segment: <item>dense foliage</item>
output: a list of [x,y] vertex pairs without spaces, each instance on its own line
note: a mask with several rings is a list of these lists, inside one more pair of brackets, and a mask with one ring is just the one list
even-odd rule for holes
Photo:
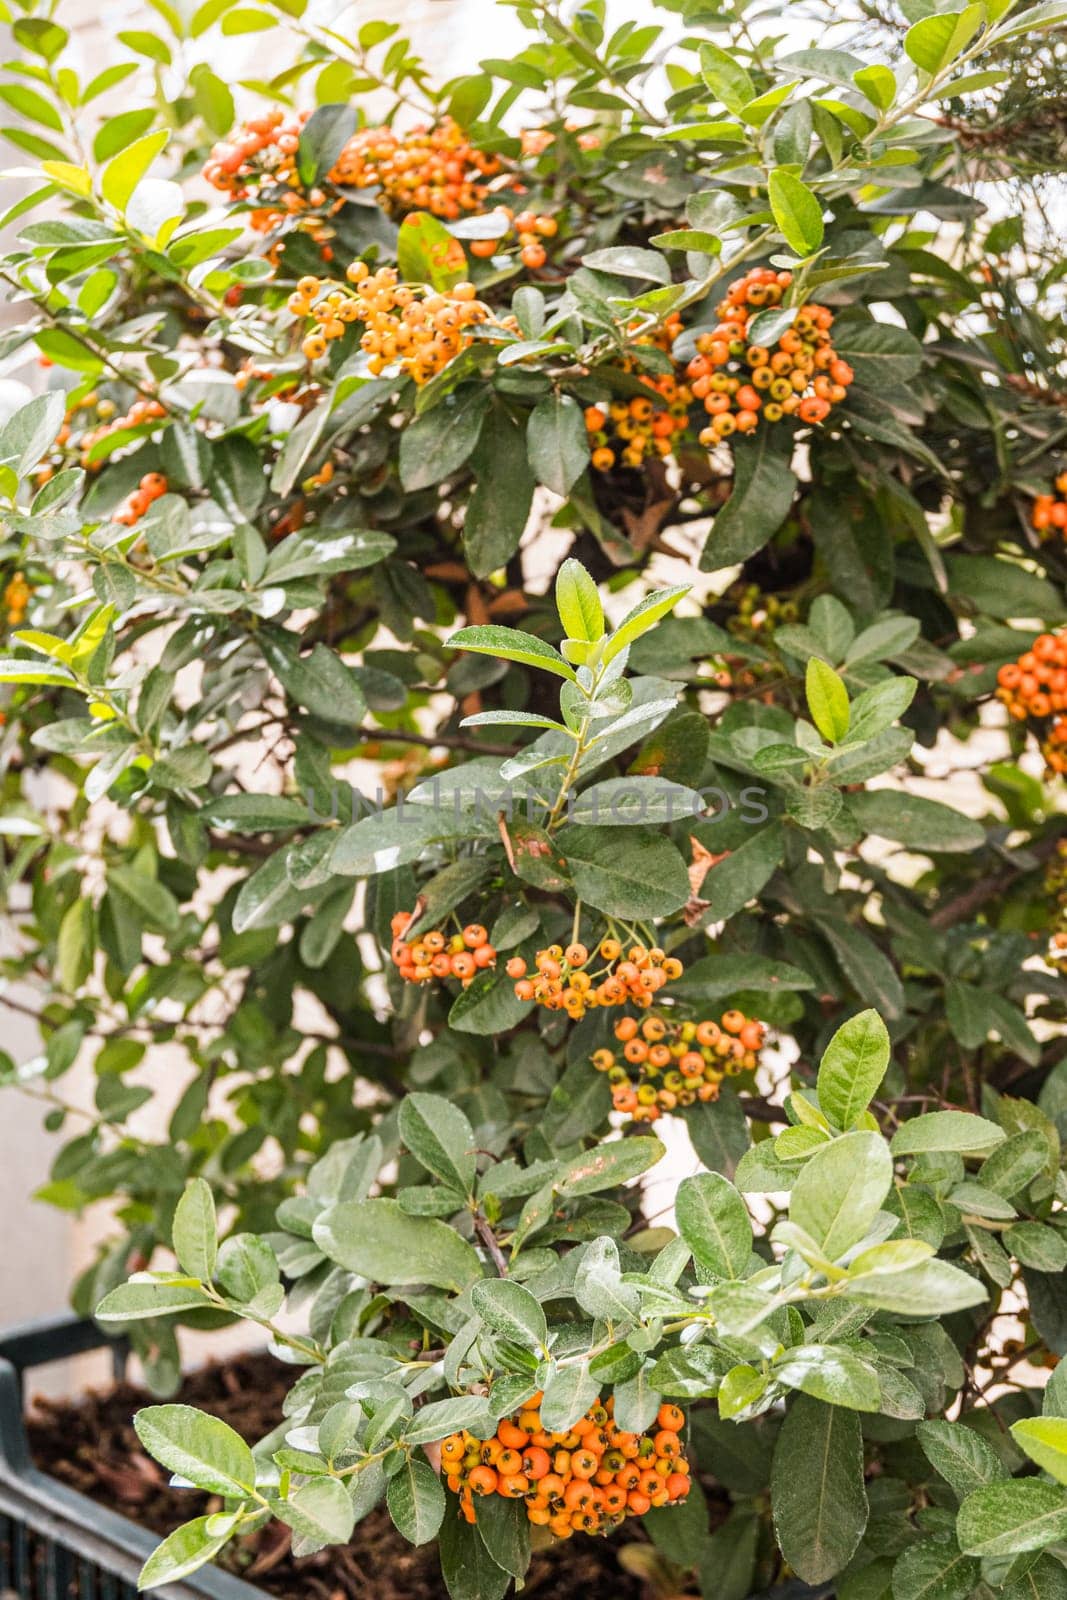
[[[1,1070],[65,1136],[41,1197],[73,1212],[104,1202],[114,1231],[74,1302],[128,1329],[163,1397],[178,1375],[177,1324],[259,1323],[295,1372],[287,1426],[252,1452],[221,1423],[167,1404],[141,1413],[141,1438],[162,1463],[226,1504],[165,1542],[144,1577],[160,1584],[223,1552],[239,1567],[273,1515],[303,1552],[341,1541],[380,1498],[414,1543],[436,1538],[454,1600],[491,1600],[525,1571],[531,1540],[638,1527],[662,1553],[661,1582],[739,1600],[790,1571],[856,1600],[1065,1595],[1067,1386],[1045,1372],[1067,1348],[1064,773],[1067,751],[1062,272],[1016,217],[987,214],[973,137],[1020,88],[1006,64],[1053,41],[1064,5],[904,3],[888,34],[799,48],[797,8],[663,5],[660,24],[526,3],[527,48],[438,86],[393,23],[335,32],[306,4],[154,4],[155,28],[120,33],[123,60],[85,78],[59,19],[20,10],[1,96],[26,165],[0,270],[20,317],[1,347],[32,387],[8,389],[0,445],[4,606],[3,881],[19,934],[3,972],[37,986],[43,1054]],[[660,1219],[642,1192],[667,1128],[699,1161]],[[259,32],[276,76],[228,85],[210,63],[239,35]]]

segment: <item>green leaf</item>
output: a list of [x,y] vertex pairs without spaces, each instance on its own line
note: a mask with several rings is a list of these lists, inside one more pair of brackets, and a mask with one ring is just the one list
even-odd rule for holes
[[962,1551],[984,1558],[1010,1556],[1043,1549],[1067,1537],[1067,1495],[1060,1486],[1029,1479],[993,1483],[974,1491],[962,1504],[957,1521],[957,1537]]
[[939,802],[902,792],[896,788],[860,792],[849,797],[849,810],[864,832],[897,841],[912,849],[924,851],[969,853],[982,848],[985,842],[985,830],[979,822]]
[[572,639],[595,643],[603,636],[605,629],[603,608],[596,584],[581,563],[571,557],[560,565],[555,584],[555,596],[558,613],[566,635]]
[[593,1317],[623,1324],[635,1318],[639,1309],[639,1293],[634,1286],[622,1282],[618,1247],[613,1239],[605,1237],[590,1242],[582,1255],[574,1280],[574,1295],[579,1305]]
[[195,1178],[188,1183],[175,1210],[172,1231],[173,1247],[182,1270],[191,1276],[210,1283],[214,1273],[217,1256],[217,1222],[214,1201],[210,1185],[202,1178]]
[[957,1422],[935,1419],[918,1422],[916,1429],[916,1437],[930,1465],[945,1479],[961,1499],[980,1487],[1006,1477],[1006,1470],[992,1447],[975,1429]]
[[665,285],[671,283],[670,267],[658,252],[627,245],[597,250],[584,255],[582,259],[584,266],[593,270],[655,282]]
[[850,714],[848,694],[844,682],[834,670],[817,656],[811,656],[807,664],[805,682],[806,699],[813,722],[821,735],[830,743],[838,743],[845,738],[849,730]]
[[849,745],[853,747],[874,738],[892,726],[911,704],[917,688],[917,680],[903,676],[893,676],[863,691],[852,703],[850,713]]
[[600,1392],[600,1381],[590,1373],[588,1364],[583,1362],[577,1365],[552,1371],[543,1386],[544,1396],[541,1407],[542,1426],[547,1431],[566,1431],[598,1400]]
[[0,429],[0,461],[11,468],[17,477],[22,478],[38,464],[51,448],[62,426],[64,417],[64,391],[54,390],[49,393],[37,396],[13,412]]
[[768,182],[768,196],[776,225],[786,241],[798,256],[806,257],[817,251],[822,244],[824,232],[821,204],[811,189],[798,178],[784,169],[776,168],[771,173]]
[[342,104],[325,104],[317,107],[301,130],[297,155],[297,171],[303,186],[311,187],[324,178],[336,164],[346,144],[359,127],[359,118],[355,107]]
[[328,576],[336,573],[352,571],[377,564],[396,550],[396,540],[388,534],[374,529],[355,529],[342,532],[324,531],[302,535],[293,534],[284,539],[272,552],[262,579],[262,586],[284,585],[304,577]]
[[897,89],[895,77],[890,67],[880,64],[865,67],[853,73],[853,81],[868,100],[880,110],[886,110],[892,105],[896,97]]
[[494,625],[481,625],[461,629],[446,641],[447,648],[469,650],[549,671],[559,676],[573,681],[577,674],[552,646],[533,635],[517,630]]
[[436,217],[427,212],[409,212],[400,227],[397,249],[397,264],[401,278],[408,282],[427,283],[436,290],[445,292],[467,277],[467,259],[461,244]]
[[528,1013],[528,1003],[519,999],[514,992],[514,985],[504,972],[487,970],[477,974],[472,982],[457,996],[450,1009],[448,1019],[450,1028],[458,1032],[482,1035],[501,1035],[517,1025]]
[[138,1590],[145,1591],[176,1582],[215,1558],[236,1531],[238,1521],[215,1514],[197,1518],[177,1528],[160,1543],[142,1567],[138,1580]]
[[700,571],[716,572],[744,561],[761,550],[783,525],[791,510],[798,480],[790,467],[790,459],[775,446],[773,428],[760,428],[753,438],[732,442],[734,462],[733,487],[725,506],[716,514],[700,560]]
[[649,594],[630,609],[610,635],[604,647],[602,658],[605,664],[610,661],[635,640],[649,630],[663,617],[668,614],[689,591],[690,585],[681,585]]
[[662,778],[636,776],[609,779],[594,785],[574,797],[568,808],[568,819],[574,823],[612,827],[694,820],[704,812],[706,802],[696,791]]
[[259,646],[292,702],[324,720],[348,726],[360,726],[366,714],[366,702],[361,686],[348,667],[335,652],[323,643],[316,643],[307,655],[298,655],[291,647],[288,637],[262,631],[258,638]]
[[874,393],[892,386],[909,384],[919,373],[924,363],[923,344],[911,333],[897,325],[872,321],[845,322],[834,333],[834,346],[839,355],[853,367],[856,380]]
[[414,1092],[405,1096],[401,1103],[398,1116],[400,1138],[422,1166],[442,1183],[464,1194],[471,1193],[477,1173],[476,1139],[468,1119],[459,1108],[442,1096]]
[[410,493],[432,486],[453,475],[466,463],[478,441],[490,397],[488,389],[478,383],[461,386],[424,414],[407,423],[400,436],[399,471],[403,488]]
[[901,1126],[893,1136],[891,1147],[894,1156],[931,1153],[953,1152],[965,1156],[986,1156],[1006,1138],[1002,1128],[982,1117],[963,1111],[940,1111],[913,1118]]
[[905,1316],[922,1316],[929,1313],[930,1307],[936,1307],[939,1314],[945,1316],[981,1303],[988,1297],[980,1280],[948,1262],[930,1259],[892,1274],[870,1273],[848,1278],[844,1292],[846,1297],[877,1309]]
[[570,1196],[588,1195],[623,1184],[646,1171],[661,1159],[665,1151],[660,1141],[654,1137],[638,1136],[601,1143],[573,1158],[561,1168],[554,1185],[558,1193]]
[[336,1478],[320,1477],[301,1486],[287,1499],[272,1500],[271,1505],[275,1515],[305,1541],[309,1541],[317,1547],[329,1544],[346,1544],[351,1537],[355,1522],[353,1502],[345,1485]]
[[1007,1582],[1001,1592],[1001,1600],[1067,1600],[1067,1572],[1061,1562],[1050,1554],[1041,1554],[1032,1563],[1027,1559],[1018,1565],[1025,1567],[1025,1571],[1018,1572],[1012,1581]]
[[767,1375],[758,1371],[747,1363],[740,1363],[732,1368],[722,1379],[716,1396],[720,1418],[731,1419],[762,1398],[770,1382]]
[[685,1179],[677,1190],[676,1213],[679,1232],[691,1249],[697,1263],[725,1278],[737,1279],[742,1277],[752,1252],[752,1226],[747,1207],[734,1185],[718,1172],[707,1172]]
[[818,1072],[817,1089],[820,1107],[839,1129],[848,1131],[862,1116],[885,1076],[890,1057],[890,1039],[884,1023],[876,1011],[867,1010],[851,1018],[837,1030],[824,1052]]
[[426,1544],[438,1534],[445,1516],[445,1493],[440,1479],[428,1462],[408,1454],[399,1470],[389,1481],[386,1494],[388,1510],[396,1527],[410,1543],[417,1546]]
[[978,1175],[978,1182],[987,1189],[1008,1199],[1020,1193],[1040,1174],[1048,1168],[1050,1155],[1048,1141],[1044,1133],[1035,1127],[1010,1136],[994,1150],[983,1163]]
[[441,1524],[438,1547],[443,1577],[451,1600],[502,1600],[511,1584],[511,1575],[492,1559],[475,1526],[466,1523],[454,1505]]
[[981,1574],[980,1564],[975,1558],[962,1554],[954,1541],[925,1539],[920,1541],[903,1552],[894,1564],[892,1579],[892,1600],[968,1600],[974,1591]]
[[1011,1424],[1011,1434],[1025,1454],[1060,1484],[1067,1484],[1067,1419],[1051,1416],[1044,1416],[1039,1418],[1027,1418]]
[[489,1400],[483,1395],[469,1394],[427,1404],[420,1407],[404,1431],[404,1441],[409,1444],[423,1444],[436,1441],[455,1431],[478,1428],[487,1420],[489,1413]]
[[609,916],[638,920],[667,916],[685,906],[691,892],[683,856],[668,838],[637,826],[621,836],[615,828],[573,824],[562,829],[557,837],[579,898]]
[[862,1439],[858,1414],[802,1395],[789,1407],[775,1447],[771,1483],[771,1500],[776,1534],[784,1558],[807,1584],[822,1584],[842,1570],[852,1556],[864,1532],[868,1517],[868,1502],[864,1483]]
[[711,43],[702,43],[700,47],[700,71],[705,83],[714,96],[730,111],[736,115],[752,100],[755,90],[750,76],[734,55]]
[[169,142],[169,130],[160,130],[141,137],[121,150],[105,167],[101,179],[101,192],[106,200],[120,212],[124,211],[134,191],[152,163]]
[[101,1322],[124,1322],[153,1319],[186,1311],[203,1309],[216,1304],[196,1285],[162,1283],[145,1279],[129,1281],[108,1293],[95,1308],[94,1317]]
[[1021,1222],[1007,1229],[1001,1237],[1004,1248],[1026,1267],[1045,1274],[1058,1274],[1067,1269],[1067,1242],[1059,1231],[1036,1222]]
[[180,914],[178,903],[168,889],[154,878],[130,865],[120,864],[110,869],[108,876],[109,888],[124,898],[138,912],[146,927],[164,933],[174,933],[179,926]]
[[476,448],[469,461],[474,484],[469,498],[463,525],[463,545],[473,574],[485,578],[506,565],[518,548],[529,518],[535,486],[528,459],[525,428],[505,406],[497,402],[484,420]]
[[477,1506],[477,1532],[493,1560],[509,1574],[519,1580],[524,1577],[530,1560],[530,1525],[523,1502],[509,1499],[497,1494],[493,1494],[480,1499]]
[[542,1353],[547,1351],[548,1331],[544,1310],[530,1291],[518,1283],[508,1279],[484,1279],[473,1286],[471,1298],[475,1310],[489,1326],[508,1339],[524,1346],[530,1346]]
[[536,478],[554,493],[564,498],[589,464],[589,441],[582,408],[572,396],[555,394],[540,401],[531,413],[527,428],[528,459]]
[[235,1431],[219,1419],[185,1405],[160,1405],[141,1409],[134,1418],[134,1428],[146,1451],[168,1469],[206,1492],[230,1497],[247,1495],[254,1488],[256,1471],[251,1450]]
[[218,1285],[225,1294],[242,1303],[250,1302],[263,1291],[279,1283],[279,1266],[271,1245],[254,1233],[229,1234],[219,1249],[215,1275]]
[[868,1412],[879,1411],[881,1393],[876,1369],[859,1355],[842,1347],[829,1344],[808,1343],[790,1348],[776,1361],[772,1370],[774,1379],[792,1389],[798,1390],[830,1405]]
[[343,1201],[327,1209],[314,1223],[313,1239],[326,1256],[347,1269],[387,1286],[421,1283],[458,1293],[483,1275],[476,1251],[449,1226],[437,1219],[406,1216],[395,1200],[381,1198],[362,1201]]
[[314,820],[304,801],[291,796],[260,794],[237,794],[224,796],[208,802],[199,812],[200,822],[218,832],[251,834],[266,831],[286,830],[307,825]]
[[789,1218],[807,1233],[830,1261],[836,1260],[864,1237],[892,1186],[893,1168],[888,1145],[879,1133],[851,1132],[819,1148],[803,1166],[791,1191]]
[[976,3],[956,12],[938,12],[920,19],[907,31],[904,41],[905,52],[913,62],[932,77],[950,63],[966,46],[980,25],[984,8]]

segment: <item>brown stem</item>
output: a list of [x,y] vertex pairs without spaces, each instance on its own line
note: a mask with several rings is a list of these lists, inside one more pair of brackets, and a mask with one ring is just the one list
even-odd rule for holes
[[[984,878],[934,911],[930,918],[931,926],[937,929],[945,929],[968,920],[989,901],[995,899],[1013,885],[1019,876],[1019,869],[1007,869]],[[1042,864],[1056,853],[1061,839],[1067,837],[1067,825],[1029,848]]]
[[473,1216],[474,1230],[490,1257],[499,1277],[504,1278],[508,1277],[508,1265],[491,1225],[481,1213],[475,1212]]

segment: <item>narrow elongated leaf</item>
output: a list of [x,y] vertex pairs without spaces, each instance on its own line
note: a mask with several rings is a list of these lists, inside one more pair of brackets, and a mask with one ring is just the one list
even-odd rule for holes
[[742,1197],[730,1182],[718,1172],[707,1172],[685,1179],[679,1187],[676,1200],[676,1212],[679,1230],[699,1264],[726,1278],[741,1278],[750,1256],[752,1248],[752,1223]]
[[771,173],[768,185],[768,193],[775,222],[786,241],[802,258],[811,255],[821,247],[824,231],[821,204],[808,186],[792,174],[782,169],[775,169]]
[[553,647],[536,637],[521,631],[493,625],[480,625],[459,630],[446,641],[449,648],[467,650],[515,661],[525,665],[541,668],[573,681],[575,672]]
[[191,1276],[210,1282],[214,1272],[217,1255],[217,1223],[214,1201],[211,1188],[203,1178],[195,1178],[188,1184],[175,1210],[172,1232],[174,1249],[181,1268]]
[[142,1567],[138,1580],[138,1588],[145,1592],[175,1582],[197,1570],[215,1557],[226,1545],[236,1528],[236,1520],[228,1524],[227,1519],[214,1515],[200,1517],[182,1525],[160,1543]]
[[883,1079],[889,1063],[891,1042],[884,1024],[876,1011],[867,1010],[850,1019],[837,1030],[823,1054],[818,1073],[817,1086],[820,1107],[839,1128],[848,1131],[865,1111]]
[[445,1514],[445,1493],[440,1479],[429,1464],[417,1456],[409,1454],[398,1472],[389,1480],[386,1496],[387,1505],[394,1524],[410,1543],[417,1546],[428,1543],[440,1530]]
[[589,443],[582,410],[577,401],[570,395],[552,395],[539,402],[531,414],[527,430],[529,462],[538,480],[558,496],[565,497],[587,466],[589,459]]
[[846,1565],[863,1535],[869,1514],[863,1472],[863,1449],[859,1418],[855,1412],[802,1395],[789,1408],[775,1448],[771,1484],[772,1509],[779,1545],[786,1560],[807,1584],[821,1584],[834,1576]]

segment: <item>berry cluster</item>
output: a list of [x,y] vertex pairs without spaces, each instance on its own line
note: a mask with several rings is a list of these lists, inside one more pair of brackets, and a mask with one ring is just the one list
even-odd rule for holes
[[479,972],[495,965],[497,952],[490,942],[485,927],[479,924],[470,924],[451,935],[440,929],[428,931],[407,942],[403,936],[413,921],[414,913],[398,911],[391,920],[392,941],[391,958],[405,982],[425,983],[450,977],[458,978],[466,988]]
[[236,200],[248,198],[254,188],[266,179],[282,185],[296,178],[296,159],[301,130],[307,118],[307,113],[287,113],[276,109],[242,123],[230,139],[216,143],[202,170],[202,176],[209,184]]
[[1054,485],[1056,493],[1036,496],[1031,512],[1031,524],[1044,540],[1053,537],[1058,533],[1067,542],[1067,472],[1058,475]]
[[727,622],[727,629],[736,636],[746,638],[770,638],[779,626],[797,623],[800,619],[799,607],[794,600],[782,600],[778,596],[765,594],[757,584],[741,584],[728,591],[727,598],[735,602],[736,609]]
[[501,1422],[494,1437],[482,1441],[466,1431],[449,1436],[441,1446],[442,1467],[450,1490],[459,1495],[461,1512],[468,1522],[476,1523],[476,1499],[495,1493],[509,1499],[523,1499],[529,1521],[562,1539],[577,1533],[605,1534],[631,1516],[684,1500],[691,1489],[690,1469],[680,1437],[685,1415],[676,1405],[664,1404],[658,1410],[656,1432],[633,1433],[618,1429],[613,1419],[614,1397],[592,1407],[570,1430],[553,1432],[542,1429],[539,1392],[517,1416]]
[[[555,237],[558,232],[558,223],[553,216],[525,211],[513,217],[508,207],[502,207],[517,235],[520,248],[520,259],[523,265],[534,271],[545,265],[547,254],[543,240]],[[498,239],[473,240],[468,247],[473,257],[486,259],[495,255],[502,241]]]
[[1067,775],[1067,629],[1056,634],[1043,634],[1014,662],[1000,667],[997,677],[997,697],[1007,706],[1010,716],[1019,720],[1032,718],[1043,721],[1053,719],[1042,742],[1042,750],[1050,771]]
[[15,572],[6,585],[3,592],[3,603],[6,609],[6,621],[10,627],[19,627],[24,622],[32,593],[32,589],[25,576],[20,572]]
[[[89,461],[89,451],[95,443],[118,432],[138,428],[163,418],[166,414],[165,408],[159,401],[140,399],[133,403],[127,413],[104,420],[101,426],[85,433],[80,442],[83,466],[92,467],[101,465]],[[102,414],[104,403],[97,407],[98,414]]]
[[482,209],[486,196],[485,180],[500,173],[500,160],[474,147],[457,123],[447,115],[433,126],[419,126],[402,135],[387,127],[361,129],[347,142],[329,176],[331,183],[343,187],[379,189],[378,204],[398,218],[413,210],[426,210],[447,221]]
[[[637,468],[651,455],[666,457],[673,453],[675,436],[686,432],[689,427],[689,408],[693,399],[692,390],[671,374],[650,375],[644,372],[639,379],[649,395],[590,406],[585,410],[585,422],[591,449],[591,463],[596,470],[607,473],[619,461],[624,467]],[[654,333],[637,337],[633,342],[637,346],[653,346],[669,354],[675,340],[683,330],[680,315],[672,312]],[[629,373],[639,370],[636,360],[628,359],[621,369]]]
[[326,354],[330,341],[343,337],[349,324],[360,323],[365,328],[359,343],[368,356],[368,368],[375,376],[395,364],[418,384],[426,382],[472,342],[471,330],[491,319],[489,308],[477,300],[474,285],[460,282],[447,294],[420,291],[417,287],[399,282],[395,268],[383,267],[373,274],[360,259],[349,266],[346,274],[352,289],[328,288],[315,276],[302,277],[287,304],[294,315],[314,317],[316,327],[302,340],[302,353],[311,362]]
[[[615,1023],[614,1034],[622,1046],[621,1061],[612,1049],[600,1048],[591,1057],[595,1069],[609,1074],[614,1110],[631,1115],[636,1122],[653,1122],[666,1112],[717,1099],[722,1078],[755,1069],[765,1035],[764,1025],[735,1010],[728,1010],[717,1022],[711,1019],[681,1022],[658,1013],[640,1021],[627,1015]],[[636,1078],[632,1077],[630,1068],[638,1068]]]
[[[453,120],[447,117],[432,127],[418,127],[402,135],[387,127],[361,128],[346,143],[325,180],[332,189],[376,189],[379,205],[398,218],[413,210],[426,210],[448,221],[482,209],[487,193],[485,181],[500,172],[499,159],[475,148]],[[266,232],[286,215],[328,205],[326,190],[316,185],[305,193],[296,167],[300,136],[308,115],[276,110],[245,122],[231,138],[215,145],[202,171],[206,181],[235,200],[245,200],[263,188],[278,190],[272,204],[254,210],[250,221],[256,231]],[[329,203],[332,211],[344,204],[344,196],[335,196]]]
[[112,521],[128,526],[132,526],[141,519],[154,501],[168,492],[168,480],[164,475],[156,472],[144,474],[138,487],[129,494],[118,511],[113,514]]
[[758,313],[780,304],[793,278],[790,272],[755,267],[731,286],[716,308],[720,323],[696,339],[697,354],[685,368],[695,397],[702,401],[711,421],[700,433],[700,442],[709,448],[734,433],[751,434],[762,419],[770,424],[791,415],[808,424],[823,422],[834,404],[842,402],[854,376],[852,368],[836,354],[829,333],[834,318],[828,307],[807,303],[797,308],[792,325],[781,334],[773,348],[755,343],[749,337],[750,324]]
[[550,1010],[564,1010],[573,1021],[581,1018],[588,1009],[617,1006],[629,1002],[644,1008],[651,1005],[654,994],[671,980],[682,976],[683,962],[667,955],[661,948],[635,945],[624,955],[621,943],[611,936],[600,942],[597,952],[604,965],[592,971],[587,970],[594,953],[581,943],[574,942],[564,948],[556,944],[536,953],[534,976],[527,976],[527,961],[519,955],[507,961],[506,974],[515,980],[515,995],[522,1000],[533,1000]]

